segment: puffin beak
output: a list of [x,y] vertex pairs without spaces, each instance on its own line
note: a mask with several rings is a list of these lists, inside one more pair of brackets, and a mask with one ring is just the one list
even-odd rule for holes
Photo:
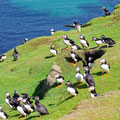
[[80,39],[79,36],[78,39]]
[[88,89],[89,92],[92,90]]
[[3,111],[3,106],[1,110]]
[[63,36],[60,37],[63,38]]

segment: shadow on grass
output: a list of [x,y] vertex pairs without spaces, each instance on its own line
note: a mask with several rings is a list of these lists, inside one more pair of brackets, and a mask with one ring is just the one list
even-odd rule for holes
[[[101,72],[93,73],[92,74],[92,75],[101,76],[102,76],[102,72],[100,71]],[[105,72],[104,72],[103,75],[107,73]]]
[[36,117],[40,117],[38,116],[31,116],[23,120],[30,120],[34,118],[39,119]]
[[99,47],[92,47],[94,48],[90,48],[90,50],[98,48]]
[[54,57],[52,56],[46,56],[45,59],[48,59]]
[[46,80],[47,79],[44,79],[40,81],[33,94],[31,95],[34,96],[39,96],[40,99],[42,99],[44,95],[43,95],[42,91],[43,93],[43,87]]
[[77,82],[72,84],[74,88],[83,89],[87,88],[87,85],[85,84],[81,84],[80,86],[80,83],[78,87],[77,88],[78,83]]
[[19,117],[20,114],[17,114],[12,116],[9,118],[18,117]]
[[66,61],[71,63],[75,61],[70,57],[65,57]]

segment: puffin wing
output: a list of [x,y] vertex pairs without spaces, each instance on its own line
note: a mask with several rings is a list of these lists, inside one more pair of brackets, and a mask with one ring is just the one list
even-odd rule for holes
[[115,41],[110,38],[105,38],[106,41],[109,41],[109,44],[116,44]]
[[75,93],[78,94],[78,90],[74,88],[75,89]]
[[63,25],[66,27],[70,27],[74,28],[76,26],[72,25]]
[[74,40],[68,39],[71,44],[74,44],[76,42],[72,41]]
[[3,112],[7,119],[9,116],[4,112]]
[[81,27],[87,27],[93,24],[91,23],[87,24],[81,25]]
[[74,53],[75,54],[75,58],[79,61],[80,60],[82,60],[78,54]]
[[59,76],[60,79],[61,77],[64,81],[64,77],[63,76]]
[[95,83],[93,78],[92,75],[88,75],[87,77],[87,81],[90,86],[95,86]]
[[22,105],[23,111],[27,114],[29,114],[28,110],[23,106]]

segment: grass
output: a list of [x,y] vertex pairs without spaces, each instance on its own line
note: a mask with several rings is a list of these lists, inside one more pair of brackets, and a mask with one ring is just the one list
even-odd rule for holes
[[[4,98],[6,92],[10,92],[12,97],[14,89],[21,93],[27,93],[31,96],[32,95],[36,96],[41,96],[41,90],[47,75],[49,74],[52,65],[56,62],[60,66],[62,71],[61,75],[65,77],[65,82],[69,80],[73,83],[76,83],[75,76],[75,69],[72,64],[66,61],[65,57],[69,56],[70,51],[64,51],[65,46],[61,37],[62,35],[66,34],[72,39],[76,42],[76,44],[80,45],[78,38],[79,34],[76,33],[75,30],[72,30],[67,32],[63,31],[56,32],[55,35],[48,37],[44,37],[36,38],[30,41],[27,44],[16,47],[19,52],[19,57],[18,61],[13,61],[12,52],[13,54],[13,49],[7,52],[7,58],[4,62],[0,63],[0,104],[5,108],[4,111],[10,116],[8,120],[15,120],[19,119],[19,112],[15,110],[11,112],[9,108],[6,104]],[[120,86],[119,87],[120,81],[119,79],[120,75],[120,51],[120,33],[119,35],[120,27],[120,5],[117,5],[112,15],[105,17],[99,17],[91,20],[87,23],[91,23],[92,25],[82,29],[82,33],[86,38],[90,44],[89,49],[93,48],[97,45],[93,42],[90,42],[93,36],[99,37],[103,34],[111,38],[116,41],[116,46],[109,48],[103,48],[106,52],[103,57],[107,60],[111,67],[110,72],[108,78],[105,74],[103,78],[98,74],[101,73],[100,65],[98,64],[100,59],[96,61],[91,71],[95,80],[96,84],[96,91],[101,95],[106,92],[110,91],[119,90]],[[72,100],[69,99],[69,96],[66,90],[66,86],[64,85],[60,88],[56,89],[55,87],[51,87],[51,88],[47,93],[44,98],[39,101],[44,104],[47,108],[50,114],[46,116],[42,116],[41,119],[46,120],[54,120],[58,119],[66,114],[72,110],[81,101],[90,99],[90,94],[87,89],[85,83],[81,87],[77,88],[80,94]],[[51,55],[49,51],[51,44],[54,44],[57,49],[59,53],[55,58],[51,58],[45,59]],[[25,120],[35,120],[39,113],[35,112],[25,118]],[[76,64],[82,69],[82,61]],[[82,50],[76,52],[81,56]]]

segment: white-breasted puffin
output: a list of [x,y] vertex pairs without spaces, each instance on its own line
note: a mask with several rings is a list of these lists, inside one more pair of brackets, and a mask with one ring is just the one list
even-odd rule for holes
[[75,19],[73,22],[73,26],[75,26],[76,30],[76,32],[80,33],[81,31],[81,26]]
[[51,30],[51,34],[52,36],[55,32],[53,28]]
[[105,8],[107,7],[102,7],[101,9],[103,10],[105,15],[108,16],[112,14]]
[[102,77],[103,75],[104,72],[109,73],[110,67],[109,63],[108,65],[105,59],[103,58],[99,61],[101,62],[101,66],[100,66],[102,70]]
[[90,91],[91,91],[90,95],[92,99],[93,98],[100,96],[99,93],[98,95],[94,87],[89,90]]
[[84,81],[83,76],[80,72],[80,68],[78,66],[76,69],[76,73],[75,77],[76,79],[78,84],[77,85],[78,88],[80,82],[81,85]]
[[4,107],[0,106],[0,118],[5,119],[7,119],[9,117],[4,111],[3,113],[3,108]]
[[24,118],[25,117],[30,113],[25,107],[21,105],[22,101],[22,97],[20,97],[16,100],[18,101],[17,105],[17,109],[20,114],[20,118]]
[[35,106],[34,104],[35,108],[41,117],[43,115],[48,115],[49,113],[47,109],[44,105],[39,102],[39,97],[37,95],[35,98]]
[[[57,83],[58,84],[56,88],[61,87],[62,87],[63,81],[64,83],[64,77],[59,75],[57,72],[55,75]],[[61,85],[59,85],[60,83]]]
[[76,63],[80,61],[81,59],[78,54],[75,53],[73,48],[72,50],[71,48],[71,53],[70,54],[71,58],[75,61],[72,63],[75,68],[76,64]]
[[107,47],[112,46],[115,44],[116,44],[115,41],[110,38],[106,38],[105,35],[102,35],[101,37],[104,43],[107,44]]
[[11,107],[9,108],[13,108],[12,109],[17,107],[16,104],[17,106],[17,101],[16,100],[11,98],[10,95],[11,94],[7,92],[5,96],[5,102]]
[[95,83],[93,77],[90,73],[89,67],[87,66],[86,66],[82,69],[86,72],[84,74],[84,78],[86,81],[87,87],[89,87],[88,91],[89,91],[94,88],[95,88]]
[[71,96],[72,97],[76,96],[78,93],[77,89],[76,89],[73,87],[71,82],[69,81],[67,81],[65,85],[67,86],[67,91]]
[[99,47],[103,44],[103,40],[101,39],[96,38],[98,37],[93,37],[92,40],[93,42],[94,40],[97,45],[97,47]]
[[1,55],[0,58],[0,62],[4,61],[7,57],[5,53]]
[[67,35],[63,35],[62,38],[64,38],[63,42],[65,42],[63,43],[67,45],[66,49],[68,50],[70,46],[74,45],[75,43],[73,40],[69,39]]
[[25,38],[23,42],[20,44],[24,44],[28,42],[28,38]]
[[89,47],[89,44],[87,40],[84,39],[86,38],[82,35],[79,36],[80,42],[83,48],[85,48]]
[[19,54],[16,48],[14,48],[13,57],[14,57],[14,61],[18,61],[17,60],[19,56]]
[[78,50],[82,49],[79,47],[81,46],[75,45],[77,44],[72,44],[71,47],[71,49]]
[[56,50],[54,45],[52,45],[50,51],[50,52],[54,58],[58,53],[58,51]]

